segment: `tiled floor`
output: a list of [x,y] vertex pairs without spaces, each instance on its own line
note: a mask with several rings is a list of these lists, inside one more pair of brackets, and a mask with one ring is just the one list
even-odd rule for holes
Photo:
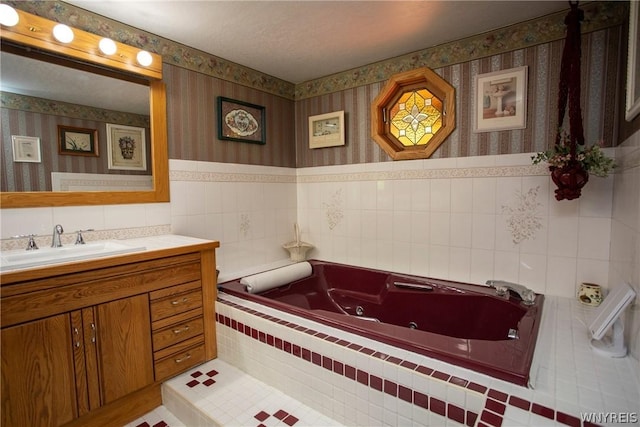
[[249,426],[255,427],[296,426],[339,426],[340,424],[266,384],[261,382],[219,359],[215,359],[197,367],[163,384],[163,406],[130,423],[126,427],[150,427]]

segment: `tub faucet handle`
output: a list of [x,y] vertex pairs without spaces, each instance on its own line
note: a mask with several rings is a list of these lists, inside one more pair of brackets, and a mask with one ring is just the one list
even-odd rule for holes
[[501,280],[487,280],[486,283],[489,286],[496,289],[496,294],[502,296],[507,295],[511,291],[517,294],[525,305],[533,305],[536,297],[535,292],[529,289],[522,285],[515,283],[505,281]]

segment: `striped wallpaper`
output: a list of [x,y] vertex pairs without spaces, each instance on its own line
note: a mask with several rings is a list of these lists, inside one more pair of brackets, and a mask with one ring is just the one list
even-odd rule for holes
[[[30,104],[31,111],[8,108],[3,104],[0,113],[2,148],[0,166],[3,170],[0,181],[0,191],[36,191],[51,190],[51,172],[95,173],[102,174],[114,173],[120,175],[144,175],[151,174],[150,170],[145,172],[121,170],[115,171],[108,169],[107,141],[106,122],[82,118],[66,117],[33,109],[36,104]],[[58,125],[98,130],[98,157],[70,155],[62,155],[58,153]],[[36,137],[40,137],[40,143],[42,163],[35,163],[13,162],[12,135]],[[126,121],[127,125],[135,125],[146,128],[147,146],[147,165],[151,165],[150,157],[149,140],[150,131],[147,116],[145,126],[140,122]],[[121,123],[109,117],[107,110],[95,109],[88,107],[76,106],[75,110],[96,110],[97,112],[88,116],[101,115],[112,123]]]
[[[433,158],[505,154],[539,151],[545,149],[553,141],[557,124],[557,99],[560,63],[564,41],[554,41],[489,57],[435,69],[435,71],[456,88],[456,108],[457,122],[455,131],[434,153]],[[391,159],[370,137],[370,105],[383,86],[383,82],[367,85],[297,101],[295,109],[296,119],[296,167],[305,167],[391,161]],[[615,146],[617,123],[614,119],[619,103],[620,54],[623,32],[620,26],[583,35],[582,52],[582,111],[586,138],[589,145],[603,139],[605,146]],[[475,109],[475,77],[480,74],[524,65],[528,66],[527,115],[527,128],[518,130],[477,133],[473,133],[473,116]],[[346,146],[317,149],[308,149],[308,117],[338,110],[345,110]]]
[[[169,158],[175,159],[290,167],[295,167],[294,116],[294,103],[290,100],[203,74],[165,63],[163,68],[164,80],[167,86],[167,106],[169,145]],[[257,144],[217,140],[217,108],[216,103],[218,95],[265,107],[266,123],[266,145]]]

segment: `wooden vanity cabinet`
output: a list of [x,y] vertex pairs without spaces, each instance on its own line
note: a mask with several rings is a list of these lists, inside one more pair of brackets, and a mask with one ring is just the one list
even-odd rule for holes
[[0,275],[2,329],[1,334],[1,426],[124,425],[161,404],[160,388],[161,382],[191,367],[216,357],[214,304],[216,295],[215,280],[215,250],[217,241],[185,247],[140,253]]

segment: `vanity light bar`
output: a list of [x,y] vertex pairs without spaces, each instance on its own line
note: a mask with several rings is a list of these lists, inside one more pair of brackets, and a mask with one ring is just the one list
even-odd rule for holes
[[[15,21],[15,16],[10,20],[5,21],[5,11],[7,16],[11,15],[8,10],[0,10],[2,14],[2,30],[0,38],[19,43],[32,45],[44,50],[64,55],[76,59],[113,68],[158,80],[162,79],[162,59],[160,55],[152,53],[78,29],[75,29],[3,4],[17,13],[17,22],[12,26],[8,25]],[[57,31],[53,28],[64,28],[66,26],[68,38],[58,38]]]

